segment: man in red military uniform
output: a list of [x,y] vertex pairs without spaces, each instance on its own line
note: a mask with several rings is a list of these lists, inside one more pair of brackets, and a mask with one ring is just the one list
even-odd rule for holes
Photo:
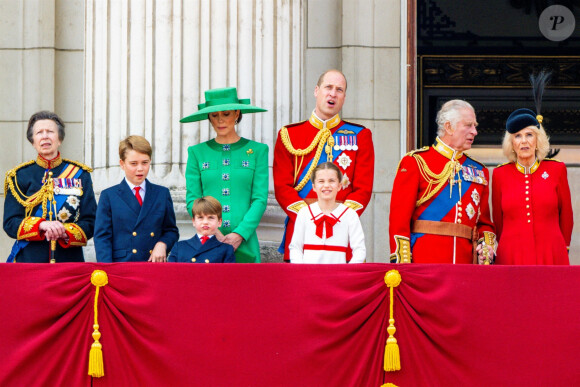
[[283,127],[279,132],[274,152],[273,176],[276,199],[288,216],[284,239],[279,251],[284,253],[284,260],[289,261],[288,245],[291,240],[297,213],[303,207],[317,199],[316,193],[312,189],[310,178],[312,170],[321,162],[333,161],[343,172],[342,187],[337,196],[337,201],[342,202],[356,211],[360,217],[371,198],[374,174],[374,150],[371,131],[362,126],[341,120],[339,115],[345,100],[347,84],[344,76],[339,70],[329,70],[321,75],[315,88],[316,107],[308,120]]
[[477,124],[473,107],[469,103],[459,100],[451,100],[443,105],[437,116],[438,136],[434,145],[410,152],[400,162],[394,184],[391,199],[389,225],[391,256],[391,262],[408,263],[488,263],[492,261],[496,243],[493,224],[491,220],[489,206],[489,172],[483,165],[466,155],[464,151],[470,149],[477,132],[476,128]]

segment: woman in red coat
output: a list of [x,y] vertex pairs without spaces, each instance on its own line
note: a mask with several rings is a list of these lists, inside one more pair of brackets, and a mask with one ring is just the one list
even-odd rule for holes
[[498,241],[496,264],[550,265],[554,264],[569,265],[568,253],[573,225],[573,215],[570,192],[565,164],[559,161],[545,158],[550,148],[548,137],[541,124],[542,117],[527,109],[518,109],[509,116],[506,125],[506,132],[503,142],[503,153],[511,161],[494,169],[492,179],[492,210]]

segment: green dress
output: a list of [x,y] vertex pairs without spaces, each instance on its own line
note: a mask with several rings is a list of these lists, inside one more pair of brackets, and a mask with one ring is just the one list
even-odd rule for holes
[[268,174],[268,145],[242,138],[235,143],[231,144],[219,144],[214,139],[188,148],[188,157],[186,171],[186,204],[188,213],[192,214],[192,206],[195,199],[204,196],[211,196],[219,200],[222,205],[222,225],[219,230],[225,235],[234,232],[242,236],[244,240],[235,252],[236,262],[260,262],[260,250],[256,230],[267,205],[269,183]]

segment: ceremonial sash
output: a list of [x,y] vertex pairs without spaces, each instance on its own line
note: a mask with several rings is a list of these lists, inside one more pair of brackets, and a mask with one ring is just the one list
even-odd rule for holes
[[[449,198],[449,183],[446,186],[442,188],[425,210],[419,215],[418,220],[440,221],[453,209],[460,198],[459,195],[459,188],[455,186]],[[462,194],[468,191],[472,183],[464,179],[462,175],[463,173],[463,167],[455,176],[459,175],[459,177],[462,181]],[[468,158],[462,165],[476,170],[480,169],[479,164]],[[421,233],[411,233],[410,243],[412,248],[417,240],[425,234]]]
[[[364,128],[360,126],[351,124],[345,121],[344,124],[337,129],[332,135],[335,139],[354,135],[356,137],[360,132]],[[298,194],[303,200],[312,191],[312,184],[311,180],[309,180],[299,192],[298,190]],[[285,250],[286,231],[287,225],[289,221],[289,217],[287,215],[284,225],[284,231],[281,243],[278,249],[278,253],[284,254]],[[300,182],[306,175],[315,158],[312,158],[307,164],[299,177],[296,181]],[[343,151],[342,149],[332,148],[332,159],[335,160]],[[326,161],[325,153],[323,149],[323,153],[317,163],[320,164]],[[346,133],[338,133],[343,131]]]
[[[56,178],[60,182],[62,179],[66,186],[69,179],[71,184],[74,180],[79,178],[83,171],[80,167],[70,163],[66,163],[60,175]],[[8,263],[12,263],[19,252],[28,245],[29,241],[23,240],[16,240],[13,245],[11,252],[6,262]],[[63,194],[54,194],[54,199],[56,203],[57,214],[58,213],[66,201],[69,195],[65,190],[70,187],[63,187]],[[42,217],[42,205],[39,205],[36,210],[33,216],[38,217]]]

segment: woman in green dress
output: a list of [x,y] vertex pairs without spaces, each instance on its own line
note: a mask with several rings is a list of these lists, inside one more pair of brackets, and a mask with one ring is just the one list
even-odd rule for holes
[[222,224],[217,235],[218,239],[233,246],[235,250],[236,262],[260,262],[260,250],[256,230],[267,204],[269,182],[268,177],[268,146],[242,137],[237,134],[235,125],[240,122],[243,113],[265,112],[265,109],[250,105],[250,99],[238,99],[236,88],[211,89],[205,92],[206,102],[198,105],[199,111],[180,120],[181,123],[200,121],[208,118],[216,133],[216,138],[200,144],[189,147],[186,171],[186,207],[190,215],[194,200],[203,196],[211,196],[219,200],[222,205]]

